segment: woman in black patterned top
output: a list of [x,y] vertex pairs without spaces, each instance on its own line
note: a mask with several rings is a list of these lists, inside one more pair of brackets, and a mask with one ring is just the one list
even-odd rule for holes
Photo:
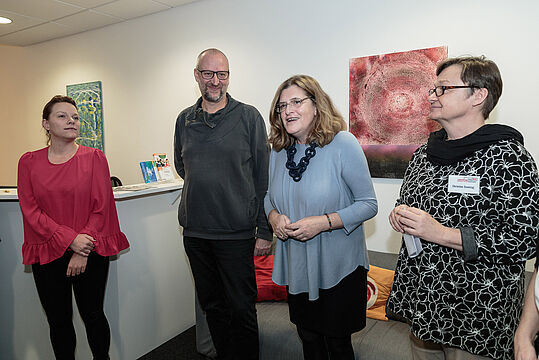
[[539,236],[539,182],[536,164],[523,145],[523,137],[517,130],[505,125],[486,125],[485,121],[496,104],[502,92],[501,76],[495,63],[482,57],[449,58],[438,66],[435,87],[429,93],[430,117],[444,128],[431,134],[427,143],[415,152],[407,169],[397,204],[388,218],[395,231],[419,237],[423,250],[418,256],[410,257],[404,242],[400,252],[392,290],[387,305],[388,313],[405,318],[411,326],[412,350],[416,359],[513,359],[513,335],[518,323],[524,292],[524,272],[526,260],[534,256],[536,240]]

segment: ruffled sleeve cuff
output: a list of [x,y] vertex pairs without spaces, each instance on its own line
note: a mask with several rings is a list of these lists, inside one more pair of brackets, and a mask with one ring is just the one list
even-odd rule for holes
[[121,251],[128,248],[130,246],[126,237],[125,234],[119,231],[119,232],[112,234],[104,236],[95,236],[91,234],[96,240],[94,250],[98,254],[102,256],[112,256],[117,254]]
[[66,226],[60,225],[47,242],[32,244],[24,241],[22,248],[23,258],[23,264],[28,265],[38,263],[42,265],[49,263],[61,257],[69,247],[69,246],[78,234],[73,230]]

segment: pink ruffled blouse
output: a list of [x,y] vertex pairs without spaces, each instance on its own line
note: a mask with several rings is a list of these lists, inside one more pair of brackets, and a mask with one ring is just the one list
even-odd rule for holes
[[23,216],[24,232],[24,242],[22,247],[23,263],[28,265],[36,263],[45,264],[61,257],[78,234],[88,234],[96,240],[94,249],[100,256],[111,256],[130,246],[127,239],[120,229],[110,179],[110,175],[107,161],[102,151],[80,145],[75,155],[64,164],[51,164],[48,159],[48,148],[26,153],[20,158],[18,166],[18,197]]

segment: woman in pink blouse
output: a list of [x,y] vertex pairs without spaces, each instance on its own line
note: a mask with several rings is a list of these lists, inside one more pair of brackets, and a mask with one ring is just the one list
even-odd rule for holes
[[46,104],[43,110],[42,125],[47,132],[48,146],[40,150],[26,153],[20,158],[18,168],[18,194],[24,222],[23,264],[31,264],[34,278],[41,303],[45,311],[50,328],[51,343],[57,359],[74,359],[76,337],[72,322],[72,289],[85,326],[89,343],[94,359],[109,359],[110,329],[103,308],[104,297],[110,257],[129,247],[127,239],[120,229],[113,197],[107,161],[102,151],[75,144],[75,139],[79,136],[80,123],[75,101],[68,97],[57,95]]

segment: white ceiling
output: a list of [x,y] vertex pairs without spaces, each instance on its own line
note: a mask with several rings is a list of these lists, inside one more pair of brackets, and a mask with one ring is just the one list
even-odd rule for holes
[[9,18],[14,22],[6,25],[0,23],[0,45],[25,46],[90,30],[142,16],[162,11],[198,0],[0,0],[0,16]]

